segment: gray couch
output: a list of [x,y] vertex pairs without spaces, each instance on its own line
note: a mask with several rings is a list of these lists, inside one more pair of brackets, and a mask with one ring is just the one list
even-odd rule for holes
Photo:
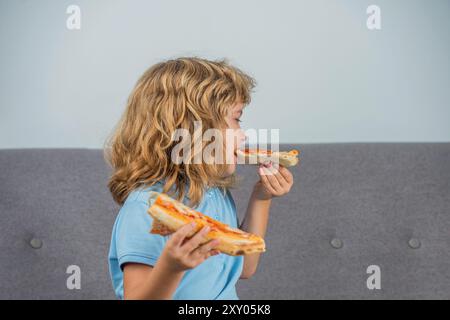
[[[295,184],[289,195],[273,201],[270,222],[266,238],[267,252],[263,254],[257,274],[252,278],[238,282],[238,293],[241,299],[365,299],[450,298],[450,143],[413,143],[397,144],[375,143],[352,143],[348,144],[324,144],[286,145],[281,148],[295,147],[301,150],[301,164],[293,169]],[[118,208],[114,203],[106,187],[109,170],[103,159],[101,150],[77,149],[24,149],[20,150],[0,150],[0,271],[0,298],[51,299],[115,299],[108,273],[107,257],[111,230]],[[247,166],[237,169],[245,178],[238,190],[233,191],[241,219],[246,207],[249,191],[257,176],[255,168]],[[66,286],[66,267],[77,264],[81,270],[81,290],[68,290]],[[369,265],[379,265],[381,273],[381,289],[368,290],[365,282],[369,276],[366,272]]]

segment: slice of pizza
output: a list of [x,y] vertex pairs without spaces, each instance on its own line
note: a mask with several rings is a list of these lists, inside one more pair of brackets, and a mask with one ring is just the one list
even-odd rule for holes
[[248,164],[259,164],[264,163],[270,161],[277,163],[285,167],[295,166],[299,161],[298,156],[300,152],[294,149],[290,151],[284,151],[272,152],[271,150],[255,149],[247,148],[245,149],[237,149],[236,153],[239,163]]
[[190,238],[205,225],[210,226],[210,230],[205,237],[204,243],[214,239],[221,240],[216,249],[223,253],[234,256],[256,253],[265,251],[265,244],[264,239],[258,236],[227,225],[189,207],[167,195],[167,194],[151,191],[149,200],[152,205],[148,208],[148,213],[152,216],[153,220],[152,228],[149,233],[164,235],[168,235],[176,231],[187,223],[196,222],[196,226],[188,236]]

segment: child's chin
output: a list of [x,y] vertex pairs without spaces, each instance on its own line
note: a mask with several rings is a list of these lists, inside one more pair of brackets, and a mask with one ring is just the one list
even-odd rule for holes
[[236,165],[234,164],[228,164],[227,167],[227,169],[224,174],[225,178],[227,176],[231,176],[236,170]]

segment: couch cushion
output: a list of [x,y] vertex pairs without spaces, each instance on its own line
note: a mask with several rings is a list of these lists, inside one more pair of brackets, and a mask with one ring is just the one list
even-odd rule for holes
[[[273,200],[269,228],[266,236],[267,252],[262,255],[258,271],[252,279],[242,280],[238,283],[238,293],[241,299],[362,298],[368,299],[391,298],[450,298],[450,143],[369,144],[352,143],[347,144],[318,144],[284,145],[281,149],[294,147],[301,150],[300,165],[292,168],[295,184],[288,196]],[[113,201],[106,187],[109,171],[100,150],[80,149],[25,149],[21,150],[0,150],[0,211],[2,222],[0,226],[0,270],[0,298],[55,299],[115,299],[108,272],[107,257],[112,225],[119,208]],[[238,173],[244,177],[239,188],[232,191],[242,220],[251,188],[257,177],[256,166],[239,166]],[[369,290],[366,285],[368,265],[378,265],[381,269],[381,290]],[[68,290],[66,268],[75,264],[81,268],[81,290]]]
[[[41,150],[0,150],[0,166],[1,170],[0,183],[0,208],[2,219],[0,234],[1,251],[0,268],[3,272],[0,276],[0,298],[53,299],[94,299],[115,298],[110,281],[107,260],[111,231],[118,208],[114,203],[107,190],[108,169],[103,160],[100,150],[74,149],[59,149]],[[78,265],[81,271],[81,290],[67,290],[66,280],[69,276],[66,271],[69,265]],[[30,243],[33,238],[42,241],[42,246],[36,250]]]

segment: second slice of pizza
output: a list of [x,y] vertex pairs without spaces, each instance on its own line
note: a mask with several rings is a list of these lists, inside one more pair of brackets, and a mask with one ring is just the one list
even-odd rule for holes
[[265,244],[264,239],[258,236],[230,226],[214,219],[185,205],[181,202],[176,200],[164,193],[151,191],[149,200],[152,205],[148,208],[148,213],[152,216],[153,220],[152,229],[149,231],[154,234],[168,235],[176,231],[187,223],[196,222],[196,226],[188,237],[191,237],[204,226],[208,225],[210,229],[203,243],[218,238],[220,242],[216,249],[223,253],[234,256],[261,252],[265,252]]

